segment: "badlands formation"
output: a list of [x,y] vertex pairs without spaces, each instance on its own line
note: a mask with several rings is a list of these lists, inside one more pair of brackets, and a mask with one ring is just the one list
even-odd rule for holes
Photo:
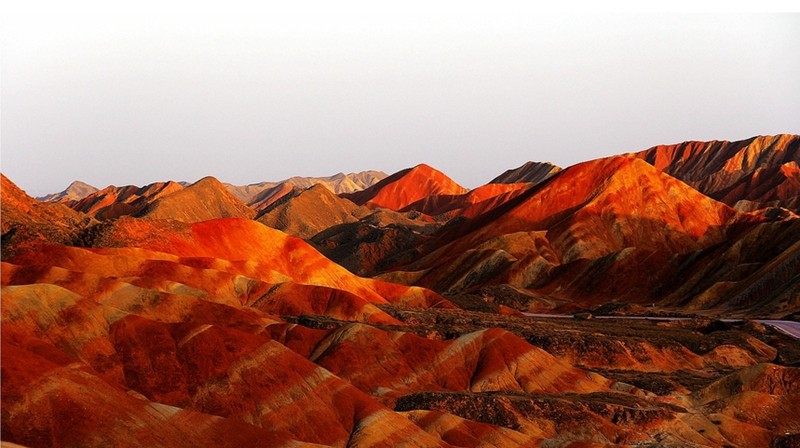
[[149,185],[97,188],[77,181],[61,192],[35,200],[2,175],[2,428],[2,447],[244,446],[573,447],[638,446],[695,447],[800,447],[800,324],[800,135],[777,135],[732,142],[690,142],[594,160],[563,168],[533,161],[498,175],[491,183],[469,190],[424,163],[390,175],[377,171],[234,186],[209,176],[191,184],[169,181]]

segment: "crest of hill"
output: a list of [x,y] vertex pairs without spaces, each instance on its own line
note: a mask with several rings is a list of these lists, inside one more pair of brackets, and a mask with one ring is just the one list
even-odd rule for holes
[[372,185],[385,178],[387,174],[380,171],[369,170],[360,172],[347,174],[341,173],[332,176],[322,177],[305,177],[297,176],[277,182],[263,182],[239,186],[225,183],[227,189],[240,200],[250,205],[259,201],[255,196],[262,196],[265,191],[283,184],[300,189],[305,189],[316,184],[321,184],[337,194],[359,191]]
[[508,170],[488,183],[492,184],[535,183],[539,183],[547,179],[563,169],[549,162],[536,162],[530,161],[517,168]]
[[38,198],[36,199],[43,202],[65,202],[67,203],[80,200],[93,193],[98,192],[97,188],[81,181],[75,180],[65,190]]
[[773,136],[761,136],[739,141],[712,141],[708,142],[690,141],[672,145],[662,145],[634,154],[659,169],[683,181],[707,195],[735,207],[741,200],[740,209],[749,210],[765,207],[784,207],[796,212],[800,211],[800,177],[797,166],[800,161],[800,135],[781,134]]
[[256,218],[259,222],[292,235],[307,239],[326,229],[339,224],[355,222],[373,212],[369,208],[357,205],[350,201],[339,197],[322,184],[316,184],[306,189],[294,196],[285,196],[262,211]]
[[139,187],[131,185],[120,187],[110,186],[89,195],[78,201],[70,202],[70,207],[101,220],[112,219],[127,215],[134,215],[155,201],[184,188],[179,182],[168,181],[166,182],[159,182]]
[[191,223],[220,218],[236,217],[241,218],[252,218],[255,212],[229,193],[223,184],[216,179],[210,176],[202,179],[191,185],[156,200],[137,213],[136,216],[151,219],[171,219]]
[[[339,195],[359,205],[387,208],[397,211],[405,209],[411,205],[428,197],[443,195],[462,195],[469,191],[461,186],[441,172],[425,164],[421,164],[414,167],[400,171],[361,191],[353,193]],[[428,214],[428,211],[423,201],[417,211]]]

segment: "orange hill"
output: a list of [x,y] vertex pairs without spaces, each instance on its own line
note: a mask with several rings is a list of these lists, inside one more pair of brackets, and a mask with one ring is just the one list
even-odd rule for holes
[[356,205],[350,201],[339,197],[322,184],[318,184],[304,190],[293,196],[287,195],[261,211],[255,219],[268,226],[305,239],[309,239],[318,233],[335,225],[354,222],[372,213],[369,208]]
[[135,215],[151,219],[173,219],[185,222],[198,222],[212,219],[229,217],[250,218],[254,216],[255,212],[229,193],[223,184],[216,179],[208,176],[185,188],[159,198],[149,204]]
[[[407,208],[411,205],[417,203],[415,210],[426,214],[430,211],[424,201],[427,198],[440,195],[460,195],[466,193],[466,189],[458,184],[441,172],[425,164],[422,164],[396,173],[386,178],[366,189],[358,192],[340,195],[360,205],[367,205],[373,207],[381,207],[399,211]],[[422,204],[417,202],[423,200]]]

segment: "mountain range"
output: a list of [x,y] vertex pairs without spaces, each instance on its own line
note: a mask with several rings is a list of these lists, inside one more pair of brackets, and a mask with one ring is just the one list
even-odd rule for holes
[[800,323],[800,136],[787,134],[736,141],[688,142],[592,160],[564,168],[532,161],[499,174],[487,184],[469,190],[425,163],[388,175],[376,171],[233,186],[209,176],[190,184],[167,180],[149,185],[97,188],[76,181],[63,192],[34,200],[3,175],[0,196],[2,228],[1,376],[3,446],[406,446],[431,447],[546,446],[796,446],[800,441],[800,340],[777,329]]

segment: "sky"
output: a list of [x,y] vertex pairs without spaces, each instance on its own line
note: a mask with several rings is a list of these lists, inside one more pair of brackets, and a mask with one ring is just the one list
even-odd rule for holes
[[800,14],[638,13],[499,11],[453,7],[436,10],[307,9],[243,12],[166,10],[149,12],[104,10],[11,12],[3,15],[0,84],[0,170],[34,197],[62,190],[75,178],[100,188],[110,185],[140,185],[165,180],[194,181],[207,175],[236,184],[375,169],[390,173],[422,163],[432,165],[466,187],[475,187],[531,159],[566,166],[594,158],[689,140],[739,140],[758,135],[800,132]]

